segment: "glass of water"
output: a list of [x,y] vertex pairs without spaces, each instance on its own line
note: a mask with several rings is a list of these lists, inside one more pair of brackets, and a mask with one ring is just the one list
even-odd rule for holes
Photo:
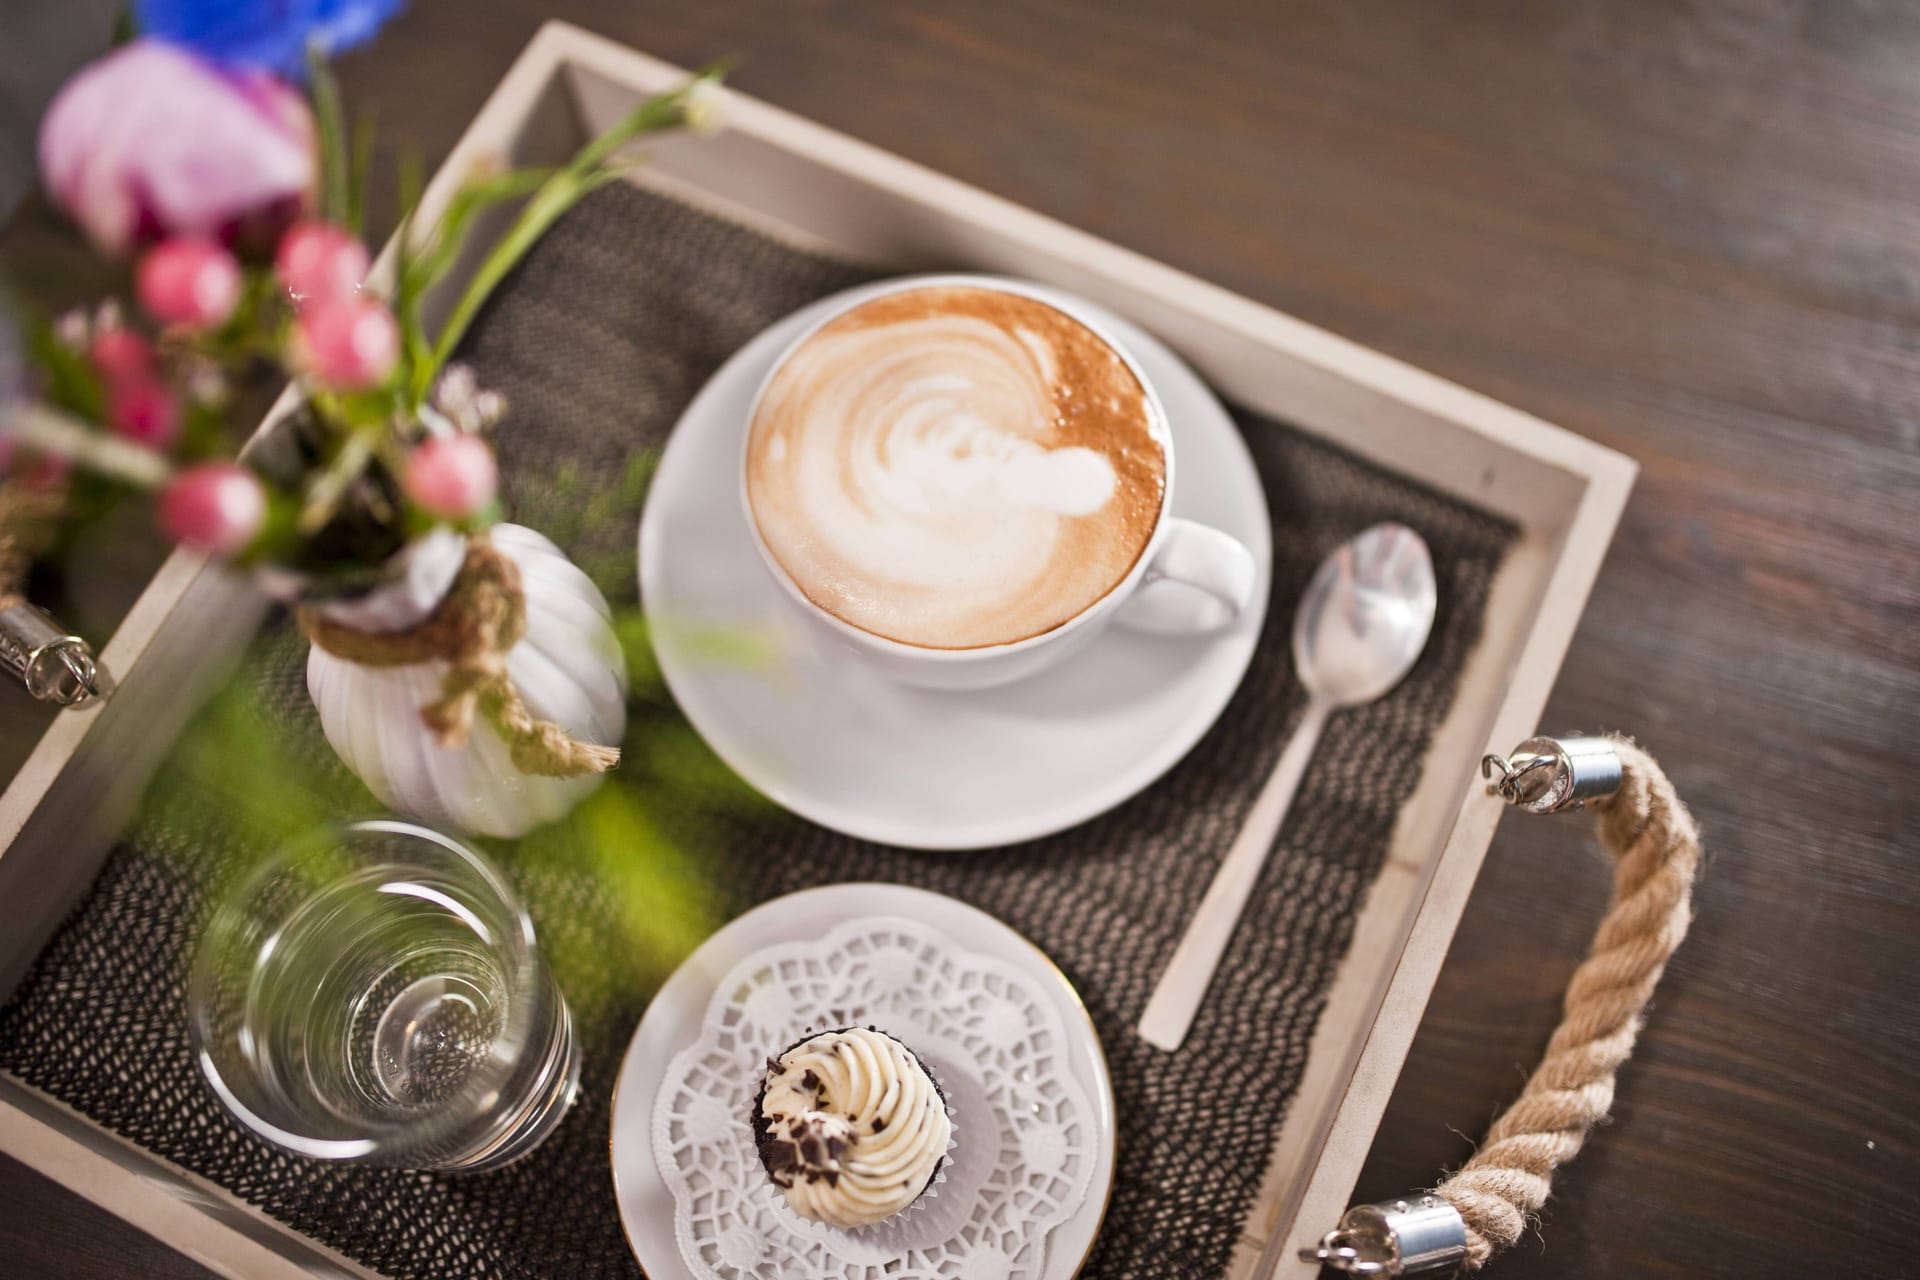
[[567,1008],[537,949],[531,921],[504,880],[478,855],[439,833],[397,820],[359,823],[287,850],[258,868],[218,907],[195,954],[189,988],[189,1015],[200,1065],[223,1105],[256,1134],[305,1156],[409,1168],[475,1170],[503,1165],[533,1149],[558,1125],[577,1089],[581,1058]]

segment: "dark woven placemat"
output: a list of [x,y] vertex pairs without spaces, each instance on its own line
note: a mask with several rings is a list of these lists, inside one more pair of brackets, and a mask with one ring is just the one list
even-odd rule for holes
[[[1357,911],[1384,854],[1410,775],[1377,766],[1381,751],[1416,760],[1448,708],[1461,664],[1477,640],[1489,582],[1513,534],[1503,523],[1277,423],[1239,413],[1274,512],[1274,608],[1245,685],[1206,739],[1158,785],[1104,817],[1046,841],[974,855],[926,855],[856,842],[785,816],[698,823],[675,801],[671,775],[652,790],[648,820],[681,837],[675,864],[655,878],[722,917],[774,895],[821,883],[868,878],[922,885],[981,906],[1040,944],[1080,987],[1112,1065],[1119,1116],[1118,1181],[1087,1276],[1206,1277],[1221,1275],[1251,1206]],[[169,795],[164,775],[146,816],[0,1015],[0,1067],[374,1269],[404,1278],[634,1276],[611,1190],[607,1139],[611,1085],[631,1031],[673,954],[634,955],[600,865],[493,847],[520,885],[552,954],[598,958],[560,973],[585,1039],[584,1096],[551,1142],[499,1173],[460,1177],[328,1166],[285,1155],[246,1134],[220,1112],[190,1059],[182,1014],[184,960],[214,872],[248,854],[208,811]],[[633,509],[620,509],[630,455],[662,440],[696,389],[752,334],[809,300],[868,277],[862,270],[811,255],[623,184],[598,193],[559,223],[497,296],[467,343],[467,357],[513,407],[499,434],[509,510],[556,533],[616,605],[634,603]],[[1286,645],[1291,609],[1318,559],[1353,531],[1389,516],[1417,527],[1430,542],[1441,584],[1436,633],[1410,678],[1381,703],[1333,718],[1277,850],[1184,1049],[1172,1056],[1147,1047],[1131,1031],[1150,989],[1303,706]],[[304,697],[303,644],[282,624],[263,634],[245,673],[264,693],[265,712],[311,767],[338,774]],[[641,695],[629,744],[676,731],[670,705]]]

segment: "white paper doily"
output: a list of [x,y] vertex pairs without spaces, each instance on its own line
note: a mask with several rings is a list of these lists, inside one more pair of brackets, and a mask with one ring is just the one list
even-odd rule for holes
[[[1101,1161],[1103,1119],[1065,1061],[1070,1038],[1050,991],[1016,965],[965,948],[923,923],[894,915],[856,919],[813,941],[776,943],[745,956],[715,985],[696,1041],[673,1057],[662,1076],[652,1111],[653,1159],[672,1197],[674,1234],[684,1265],[702,1280],[773,1280],[799,1276],[835,1280],[1036,1280],[1045,1274],[1047,1234],[1082,1207]],[[908,1212],[875,1227],[845,1232],[807,1221],[790,1211],[760,1165],[748,1119],[768,1059],[814,1031],[870,1024],[900,1040],[925,1061],[946,1094],[956,1137],[938,1181]]]

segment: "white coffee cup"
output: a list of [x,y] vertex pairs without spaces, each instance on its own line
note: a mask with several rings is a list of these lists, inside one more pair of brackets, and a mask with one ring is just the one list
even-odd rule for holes
[[[985,275],[943,274],[907,277],[852,289],[834,298],[824,312],[784,350],[762,382],[742,430],[740,499],[760,557],[788,598],[809,621],[887,677],[915,686],[953,690],[980,689],[1029,677],[1080,649],[1113,623],[1163,634],[1201,635],[1228,627],[1246,608],[1255,589],[1256,567],[1252,554],[1238,540],[1214,528],[1170,514],[1176,479],[1175,451],[1164,405],[1141,363],[1090,313],[1088,304],[1058,290],[1013,279]],[[1152,421],[1151,430],[1164,455],[1164,480],[1158,517],[1148,541],[1129,572],[1104,595],[1057,627],[1013,642],[966,648],[923,647],[882,636],[857,627],[812,601],[787,572],[763,539],[748,487],[748,431],[776,374],[820,329],[852,309],[890,294],[941,286],[995,290],[1030,298],[1058,309],[1089,330],[1124,361],[1144,390]]]

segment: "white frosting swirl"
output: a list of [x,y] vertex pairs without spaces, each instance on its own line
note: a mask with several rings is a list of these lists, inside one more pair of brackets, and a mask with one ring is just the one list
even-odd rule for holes
[[1061,311],[1021,295],[981,288],[940,286],[884,296],[841,315],[802,344],[773,376],[756,412],[748,453],[748,493],[761,538],[807,597],[845,621],[884,637],[926,647],[968,648],[1016,641],[1058,626],[1097,601],[1131,570],[1157,522],[1164,481],[1164,457],[1145,390],[1124,360],[1086,327]]
[[952,1125],[936,1086],[918,1059],[900,1043],[874,1029],[855,1028],[816,1035],[770,1064],[760,1108],[762,1155],[790,1207],[803,1216],[845,1229],[877,1223],[903,1210],[921,1194],[945,1157]]

